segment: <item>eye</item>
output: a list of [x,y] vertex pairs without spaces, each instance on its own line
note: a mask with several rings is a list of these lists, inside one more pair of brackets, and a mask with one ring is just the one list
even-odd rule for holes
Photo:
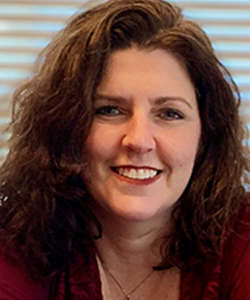
[[183,115],[179,110],[171,108],[166,108],[168,109],[161,110],[159,114],[159,117],[166,120],[176,120],[183,119],[184,117]]
[[95,112],[96,115],[111,116],[115,116],[120,115],[121,112],[120,111],[117,106],[106,105],[108,106],[102,106],[96,109]]

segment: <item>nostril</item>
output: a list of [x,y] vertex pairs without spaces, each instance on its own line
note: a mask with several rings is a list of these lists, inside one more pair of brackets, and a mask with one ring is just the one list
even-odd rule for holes
[[142,154],[150,152],[153,150],[153,147],[147,147],[136,144],[130,144],[126,145],[126,147],[127,151],[132,152],[134,152],[136,154]]
[[145,135],[141,135],[131,133],[125,136],[122,142],[123,145],[127,150],[132,151],[138,154],[142,153],[146,153],[152,151],[154,148],[155,150],[155,142],[153,137],[148,134],[147,136]]

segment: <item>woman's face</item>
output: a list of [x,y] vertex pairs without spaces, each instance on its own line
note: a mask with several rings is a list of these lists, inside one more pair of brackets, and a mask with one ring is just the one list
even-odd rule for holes
[[183,192],[190,178],[193,169],[201,132],[201,126],[194,88],[186,72],[174,56],[163,50],[146,51],[131,48],[117,51],[111,55],[105,75],[97,91],[97,96],[95,102],[95,115],[92,127],[86,142],[87,159],[88,165],[84,176],[88,188],[99,208],[124,219],[137,221],[150,219],[171,212],[174,205]]

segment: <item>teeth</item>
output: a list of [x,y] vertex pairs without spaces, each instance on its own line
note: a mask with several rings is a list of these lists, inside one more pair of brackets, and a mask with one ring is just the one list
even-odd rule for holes
[[157,175],[157,171],[155,170],[144,169],[122,168],[117,168],[118,174],[122,176],[134,179],[147,179],[152,178]]

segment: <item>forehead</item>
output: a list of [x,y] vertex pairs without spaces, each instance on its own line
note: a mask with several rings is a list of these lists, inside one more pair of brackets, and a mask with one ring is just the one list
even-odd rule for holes
[[103,80],[105,76],[106,77],[111,76],[113,72],[124,71],[130,69],[131,73],[140,69],[144,72],[150,72],[161,73],[165,67],[166,72],[172,71],[170,72],[182,73],[183,77],[187,80],[191,81],[189,77],[188,73],[183,62],[179,59],[172,53],[162,49],[139,49],[135,47],[119,50],[112,52],[108,60],[106,68],[104,73]]
[[190,98],[196,101],[195,90],[193,85],[184,67],[174,55],[162,49],[150,50],[149,49],[143,50],[136,48],[130,48],[123,50],[118,50],[112,53],[110,57],[101,83],[98,88],[98,92],[103,92],[111,94],[122,93],[118,96],[130,96],[126,94],[130,92],[139,95],[156,97],[169,96],[178,96]]

